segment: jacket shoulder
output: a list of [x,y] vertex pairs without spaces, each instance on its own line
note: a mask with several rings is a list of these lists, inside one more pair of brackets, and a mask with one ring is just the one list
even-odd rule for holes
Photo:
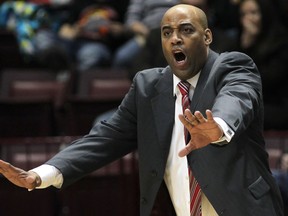
[[237,61],[235,62],[242,61],[253,62],[253,59],[251,57],[244,53],[237,51],[232,51],[230,52],[226,52],[220,53],[220,54],[218,58],[218,59],[223,61],[227,60],[225,61]]
[[171,73],[170,67],[168,66],[164,68],[162,68],[162,67],[146,69],[143,70],[138,72],[135,76],[134,79],[134,81],[138,82],[142,80],[143,81],[152,82],[160,79],[163,75],[167,73]]

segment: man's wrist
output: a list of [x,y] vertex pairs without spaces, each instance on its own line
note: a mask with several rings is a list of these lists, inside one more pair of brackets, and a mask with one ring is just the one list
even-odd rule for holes
[[28,171],[28,173],[34,177],[35,181],[33,183],[33,189],[29,189],[32,190],[33,190],[41,185],[42,181],[40,177],[37,173],[32,171]]
[[218,124],[219,129],[221,130],[221,134],[217,140],[215,141],[218,141],[222,139],[224,135],[224,133],[222,127]]
[[54,186],[58,188],[60,188],[62,185],[63,181],[63,177],[60,171],[54,167],[50,165],[46,164],[44,164],[31,170],[30,171],[35,173],[39,176],[38,183],[41,185],[37,185],[35,189],[46,188],[50,186]]
[[222,131],[222,136],[216,141],[212,143],[214,144],[223,145],[229,143],[233,137],[234,135],[234,131],[227,125],[225,121],[218,117],[214,117],[214,119],[217,123],[221,129]]
[[41,180],[40,176],[35,173],[36,175],[36,180],[35,178],[36,182],[36,187],[38,187],[42,184],[42,180]]

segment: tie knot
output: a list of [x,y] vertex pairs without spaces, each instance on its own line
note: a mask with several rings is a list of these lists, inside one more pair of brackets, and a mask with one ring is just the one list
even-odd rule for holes
[[183,96],[188,94],[189,93],[190,83],[186,81],[181,81],[178,83],[178,87],[182,95]]

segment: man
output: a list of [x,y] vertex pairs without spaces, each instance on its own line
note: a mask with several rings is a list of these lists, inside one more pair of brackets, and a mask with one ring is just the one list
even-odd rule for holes
[[[177,215],[190,215],[190,197],[188,171],[188,167],[200,185],[202,216],[224,215],[241,216],[275,216],[283,215],[282,204],[280,194],[269,169],[262,134],[263,113],[261,80],[255,64],[248,56],[235,52],[218,55],[209,48],[212,38],[212,33],[208,27],[205,12],[193,6],[180,4],[168,10],[163,17],[161,25],[163,52],[169,64],[167,68],[156,68],[143,71],[136,75],[130,90],[113,116],[108,120],[95,125],[89,135],[83,137],[48,161],[47,164],[27,172],[2,161],[0,165],[1,173],[16,185],[30,189],[52,185],[59,187],[65,187],[94,170],[136,149],[139,155],[140,193],[140,216],[150,216],[156,195],[164,179]],[[189,98],[193,95],[190,107],[183,115],[179,82],[185,80],[190,83]],[[190,133],[189,143],[185,145],[183,124]]]

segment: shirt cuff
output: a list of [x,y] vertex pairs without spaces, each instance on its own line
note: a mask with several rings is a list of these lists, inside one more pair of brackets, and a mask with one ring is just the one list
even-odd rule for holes
[[45,164],[44,164],[31,170],[29,171],[32,171],[39,175],[39,176],[41,179],[41,185],[35,188],[37,189],[46,188],[50,186],[53,186],[60,189],[63,183],[63,176],[59,170],[53,166]]
[[220,139],[212,143],[220,145],[226,144],[230,142],[234,135],[234,131],[230,128],[224,120],[218,117],[214,117],[214,119],[216,122],[221,128],[224,134]]

